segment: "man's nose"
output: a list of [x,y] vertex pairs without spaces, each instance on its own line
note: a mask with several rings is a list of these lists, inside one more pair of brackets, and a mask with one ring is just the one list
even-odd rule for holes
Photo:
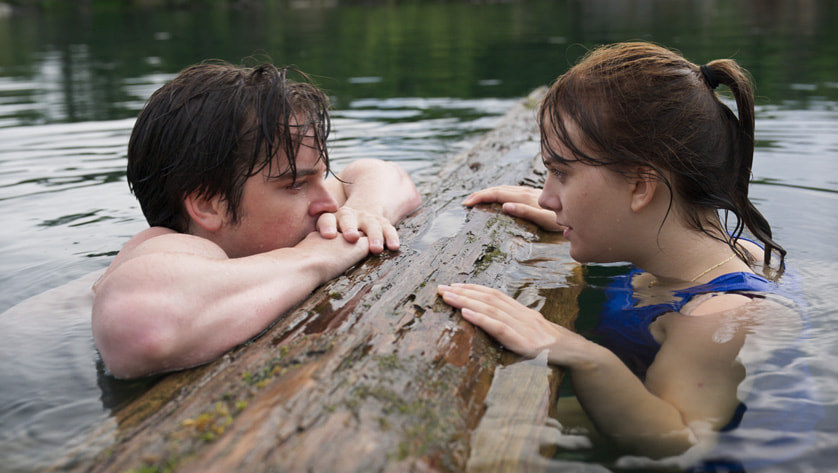
[[323,213],[327,213],[336,212],[338,209],[338,203],[332,195],[326,188],[324,185],[320,184],[315,196],[313,196],[309,206],[309,213],[313,216],[319,215]]

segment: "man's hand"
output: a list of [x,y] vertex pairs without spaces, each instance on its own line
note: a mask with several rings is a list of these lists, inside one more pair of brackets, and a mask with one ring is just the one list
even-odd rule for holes
[[391,250],[396,250],[400,247],[399,237],[394,225],[384,217],[364,210],[358,210],[345,205],[336,212],[322,214],[317,222],[317,229],[324,238],[334,239],[340,232],[349,243],[355,243],[364,235],[369,239],[369,251],[374,254],[380,254],[385,247]]
[[538,200],[541,194],[541,190],[530,187],[505,185],[484,189],[471,194],[464,200],[463,205],[472,206],[483,203],[501,203],[504,211],[509,214],[533,222],[543,230],[553,232],[562,232],[564,228],[556,223],[556,215],[553,211],[540,207]]
[[401,246],[395,226],[401,219],[421,205],[421,197],[409,176],[403,169],[394,163],[373,159],[360,159],[348,165],[339,175],[339,179],[327,179],[327,185],[340,207],[337,212],[320,215],[317,224],[317,229],[324,238],[333,239],[340,233],[348,242],[356,242],[363,234],[369,239],[369,251],[375,254],[381,253],[385,247],[391,250],[396,250]]

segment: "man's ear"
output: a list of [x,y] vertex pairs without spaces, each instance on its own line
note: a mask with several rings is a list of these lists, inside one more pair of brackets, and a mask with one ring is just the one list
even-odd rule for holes
[[661,182],[660,177],[656,171],[649,167],[638,167],[631,178],[631,208],[635,213],[647,207],[652,201],[658,191],[658,186]]
[[201,196],[197,191],[184,197],[184,203],[185,209],[193,222],[207,232],[216,232],[221,228],[226,219],[226,208],[220,196],[216,195],[211,197]]

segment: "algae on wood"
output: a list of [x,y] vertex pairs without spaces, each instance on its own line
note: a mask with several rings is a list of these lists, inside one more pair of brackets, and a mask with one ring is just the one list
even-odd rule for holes
[[[542,178],[533,105],[536,93],[516,107],[472,149],[454,158],[441,172],[438,184],[423,190],[425,205],[400,224],[402,251],[370,258],[321,288],[259,336],[208,365],[168,375],[144,395],[118,410],[113,421],[90,438],[87,445],[110,444],[91,459],[89,455],[69,456],[56,468],[100,472],[313,471],[346,472],[426,471],[512,471],[538,451],[551,407],[555,404],[560,373],[554,368],[522,361],[469,324],[436,296],[436,285],[468,281],[502,289],[566,326],[576,317],[580,273],[557,237],[543,235],[532,225],[501,213],[496,205],[465,209],[460,203],[471,191],[491,185],[523,183],[538,185]],[[512,443],[498,426],[507,414],[532,426]],[[548,271],[556,283],[548,289],[527,284],[527,271]]]

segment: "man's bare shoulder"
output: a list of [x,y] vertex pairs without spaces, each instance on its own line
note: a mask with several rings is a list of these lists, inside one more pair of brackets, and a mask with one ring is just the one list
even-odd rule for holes
[[163,235],[178,234],[175,231],[164,227],[150,227],[138,233],[126,242],[120,252],[120,254],[130,252],[141,244],[153,238]]
[[151,227],[140,232],[128,240],[113,260],[105,272],[93,288],[95,293],[100,283],[125,262],[144,255],[167,252],[176,253],[189,253],[217,259],[224,259],[228,257],[219,246],[209,240],[193,235],[180,233],[165,227]]
[[130,239],[123,247],[117,257],[123,254],[130,256],[152,252],[168,252],[193,253],[211,257],[227,257],[226,253],[215,243],[205,238],[191,234],[181,233],[162,227],[151,227],[139,233]]

